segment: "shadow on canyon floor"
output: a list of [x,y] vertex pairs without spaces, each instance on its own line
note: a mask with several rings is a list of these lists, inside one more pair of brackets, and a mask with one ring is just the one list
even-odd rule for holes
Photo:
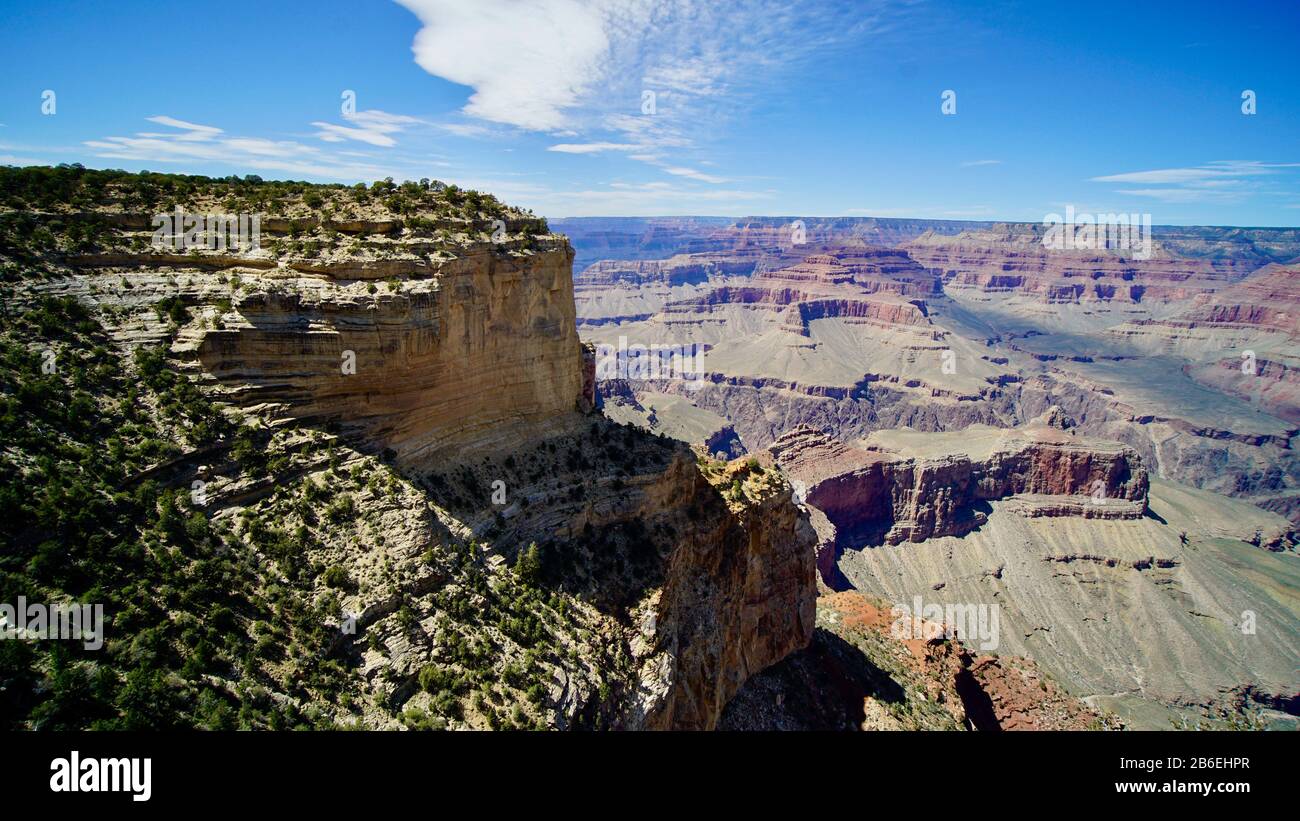
[[902,705],[905,701],[905,690],[890,674],[874,664],[860,649],[827,629],[817,628],[810,646],[751,678],[727,706],[720,720],[719,730],[799,730],[858,731],[866,718],[864,698],[870,697],[887,705]]

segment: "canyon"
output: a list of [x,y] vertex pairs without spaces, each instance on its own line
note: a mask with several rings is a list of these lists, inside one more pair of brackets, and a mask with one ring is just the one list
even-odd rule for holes
[[[703,345],[701,379],[610,379],[596,385],[605,414],[727,455],[770,454],[794,486],[818,533],[819,585],[826,591],[859,592],[899,603],[920,592],[938,602],[998,604],[1015,625],[1004,650],[1040,664],[1075,694],[1117,711],[1137,726],[1165,726],[1259,693],[1259,705],[1294,704],[1298,602],[1294,585],[1300,470],[1295,454],[1297,333],[1300,329],[1300,234],[1294,229],[1153,228],[1150,258],[1122,250],[1053,250],[1038,225],[787,217],[672,223],[676,244],[641,220],[625,234],[616,218],[600,223],[604,245],[574,280],[580,336],[594,344]],[[1264,608],[1277,632],[1264,640],[1240,630]],[[805,659],[781,676],[815,680]],[[581,258],[586,220],[572,233]]]

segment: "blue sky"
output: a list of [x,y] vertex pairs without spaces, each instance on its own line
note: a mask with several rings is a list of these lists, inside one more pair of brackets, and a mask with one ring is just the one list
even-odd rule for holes
[[[87,166],[335,181],[430,177],[486,190],[545,215],[860,215],[1037,221],[1072,204],[1079,211],[1150,213],[1155,224],[1300,225],[1300,6],[1298,2],[1055,3],[886,0],[850,3],[672,0],[332,0],[182,5],[116,0],[112,3],[0,0],[0,164],[80,162]],[[1255,93],[1256,114],[1242,114],[1242,92]],[[946,90],[956,93],[956,114],[940,109]],[[54,91],[54,114],[41,113],[44,91]],[[355,111],[344,112],[344,91],[355,93]]]

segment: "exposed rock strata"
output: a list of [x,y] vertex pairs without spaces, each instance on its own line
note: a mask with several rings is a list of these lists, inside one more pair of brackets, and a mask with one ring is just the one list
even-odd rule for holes
[[[94,253],[51,254],[52,275],[32,285],[31,293],[73,294],[101,313],[116,343],[126,347],[167,340],[171,353],[209,393],[234,405],[251,426],[271,425],[290,438],[296,428],[325,428],[340,435],[330,446],[361,448],[353,470],[378,474],[373,455],[381,454],[402,479],[380,477],[406,505],[418,498],[420,509],[362,523],[333,537],[310,559],[336,562],[356,579],[359,539],[386,544],[384,568],[365,569],[384,583],[359,585],[345,601],[359,628],[334,649],[346,657],[362,657],[361,675],[379,703],[394,711],[425,700],[418,675],[430,662],[446,663],[439,591],[451,576],[421,560],[430,543],[454,540],[493,579],[532,542],[539,543],[544,580],[574,608],[574,636],[555,634],[557,662],[537,668],[563,676],[542,698],[555,726],[709,729],[746,678],[809,643],[813,625],[814,535],[778,471],[751,469],[748,462],[712,469],[713,486],[685,447],[578,413],[595,406],[594,359],[578,343],[570,266],[573,252],[561,236],[527,233],[537,222],[510,213],[503,242],[486,242],[472,218],[440,227],[392,220],[328,226],[305,215],[263,220],[267,232],[292,231],[292,243],[245,256],[199,251],[179,256],[147,250],[148,221],[120,216]],[[274,498],[275,481],[250,483],[224,474],[213,486],[213,508],[224,517]],[[180,481],[207,469],[198,450],[150,475]],[[362,236],[359,245],[331,234],[347,227]],[[318,463],[278,477],[295,483]],[[523,648],[498,637],[501,651],[523,654]],[[367,721],[388,727],[389,715],[369,712]],[[498,481],[509,501],[495,501]],[[393,584],[394,571],[411,583]]]
[[956,449],[948,453],[891,452],[883,449],[870,450],[841,443],[805,427],[781,436],[770,448],[781,466],[802,491],[804,501],[824,512],[844,543],[922,541],[936,536],[958,535],[979,526],[986,519],[978,504],[1014,496],[1026,497],[1021,503],[1029,516],[1074,515],[1119,518],[1141,517],[1145,511],[1147,474],[1135,452],[1123,446],[1082,441],[1067,433],[1040,424],[1012,431],[968,430],[965,437],[946,437],[949,447],[960,448],[962,438],[988,437],[994,441],[974,445],[984,451],[975,457]]
[[1020,232],[1017,226],[997,226],[987,231],[971,231],[950,237],[929,232],[904,246],[916,261],[945,274],[945,288],[971,288],[987,293],[1019,292],[1049,303],[1120,300],[1137,303],[1144,300],[1169,301],[1185,300],[1225,285],[1249,272],[1248,264],[1174,257],[1153,243],[1151,259],[1137,259],[1130,253],[1048,250],[1037,232]]
[[434,282],[416,281],[396,294],[335,295],[327,292],[306,296],[259,290],[238,300],[222,329],[207,330],[196,347],[204,370],[231,387],[230,398],[247,405],[273,403],[297,419],[341,422],[406,458],[489,435],[504,426],[537,424],[575,409],[582,394],[582,360],[574,324],[568,250],[562,245],[522,259],[497,253],[490,247],[476,248],[442,269]]

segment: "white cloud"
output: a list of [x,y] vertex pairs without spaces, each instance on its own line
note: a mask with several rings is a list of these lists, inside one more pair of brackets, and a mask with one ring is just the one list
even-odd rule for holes
[[961,163],[961,167],[976,167],[1002,164],[1003,161],[994,159],[987,159],[983,160],[969,161]]
[[567,126],[565,110],[575,105],[600,74],[600,66],[611,47],[607,31],[618,8],[645,3],[586,3],[575,0],[529,0],[520,3],[503,0],[397,0],[419,18],[423,26],[411,46],[417,63],[429,73],[474,89],[464,112],[478,118],[534,130],[556,130]]
[[149,121],[173,128],[180,129],[186,133],[176,138],[181,139],[197,141],[209,140],[222,133],[222,129],[210,126],[196,124],[163,115],[145,118]]
[[1300,163],[1274,163],[1259,161],[1230,160],[1211,162],[1198,166],[1157,169],[1093,177],[1090,181],[1108,183],[1135,183],[1146,187],[1118,189],[1116,193],[1152,199],[1171,204],[1213,203],[1218,204],[1236,204],[1244,202],[1254,195],[1263,193],[1293,195],[1268,189],[1274,187],[1272,178],[1300,168]]
[[330,152],[294,141],[279,141],[256,137],[228,136],[221,128],[191,123],[166,116],[148,117],[150,122],[174,128],[174,132],[138,132],[131,136],[111,136],[83,142],[99,157],[153,163],[218,163],[242,169],[281,172],[297,176],[310,176],[350,180],[371,180],[395,175],[392,168],[369,157],[352,158],[356,152]]
[[717,184],[727,182],[727,179],[713,175],[708,174],[689,167],[673,166],[663,166],[664,171],[675,176],[680,176],[704,182]]
[[1210,162],[1200,166],[1158,169],[1101,176],[1090,179],[1095,182],[1144,184],[1148,186],[1164,186],[1120,189],[1117,193],[1154,199],[1173,204],[1201,203],[1239,204],[1255,193],[1276,193],[1266,191],[1267,179],[1300,168],[1300,163],[1273,163],[1258,161],[1231,160]]
[[1244,201],[1246,192],[1236,191],[1224,191],[1215,189],[1171,187],[1168,188],[1118,189],[1117,193],[1133,196],[1150,198],[1173,204],[1198,203],[1205,202],[1234,203]]
[[1288,163],[1265,163],[1257,161],[1217,161],[1202,166],[1153,170],[1094,177],[1091,181],[1157,184],[1203,184],[1216,179],[1267,175],[1276,173],[1276,169],[1300,167],[1300,164]]
[[412,126],[422,124],[420,119],[404,115],[393,114],[379,110],[365,110],[343,116],[350,125],[341,125],[319,121],[315,121],[311,124],[321,130],[315,135],[325,142],[341,142],[347,140],[354,140],[381,147],[391,147],[397,144],[396,139],[392,136]]
[[644,147],[638,144],[606,142],[595,142],[593,143],[567,144],[558,144],[548,147],[547,151],[574,154],[582,154],[597,153],[609,151],[634,151]]
[[713,141],[722,137],[730,120],[744,116],[758,94],[770,94],[778,73],[794,71],[809,58],[881,30],[915,5],[911,0],[879,0],[854,6],[851,15],[835,4],[790,3],[786,0],[755,0],[740,4],[689,0],[419,0],[395,0],[418,16],[421,26],[412,46],[416,62],[430,73],[472,89],[463,113],[477,119],[575,139],[550,147],[552,151],[587,154],[639,150],[628,158],[657,166],[666,173],[716,185],[726,178],[697,171]]

